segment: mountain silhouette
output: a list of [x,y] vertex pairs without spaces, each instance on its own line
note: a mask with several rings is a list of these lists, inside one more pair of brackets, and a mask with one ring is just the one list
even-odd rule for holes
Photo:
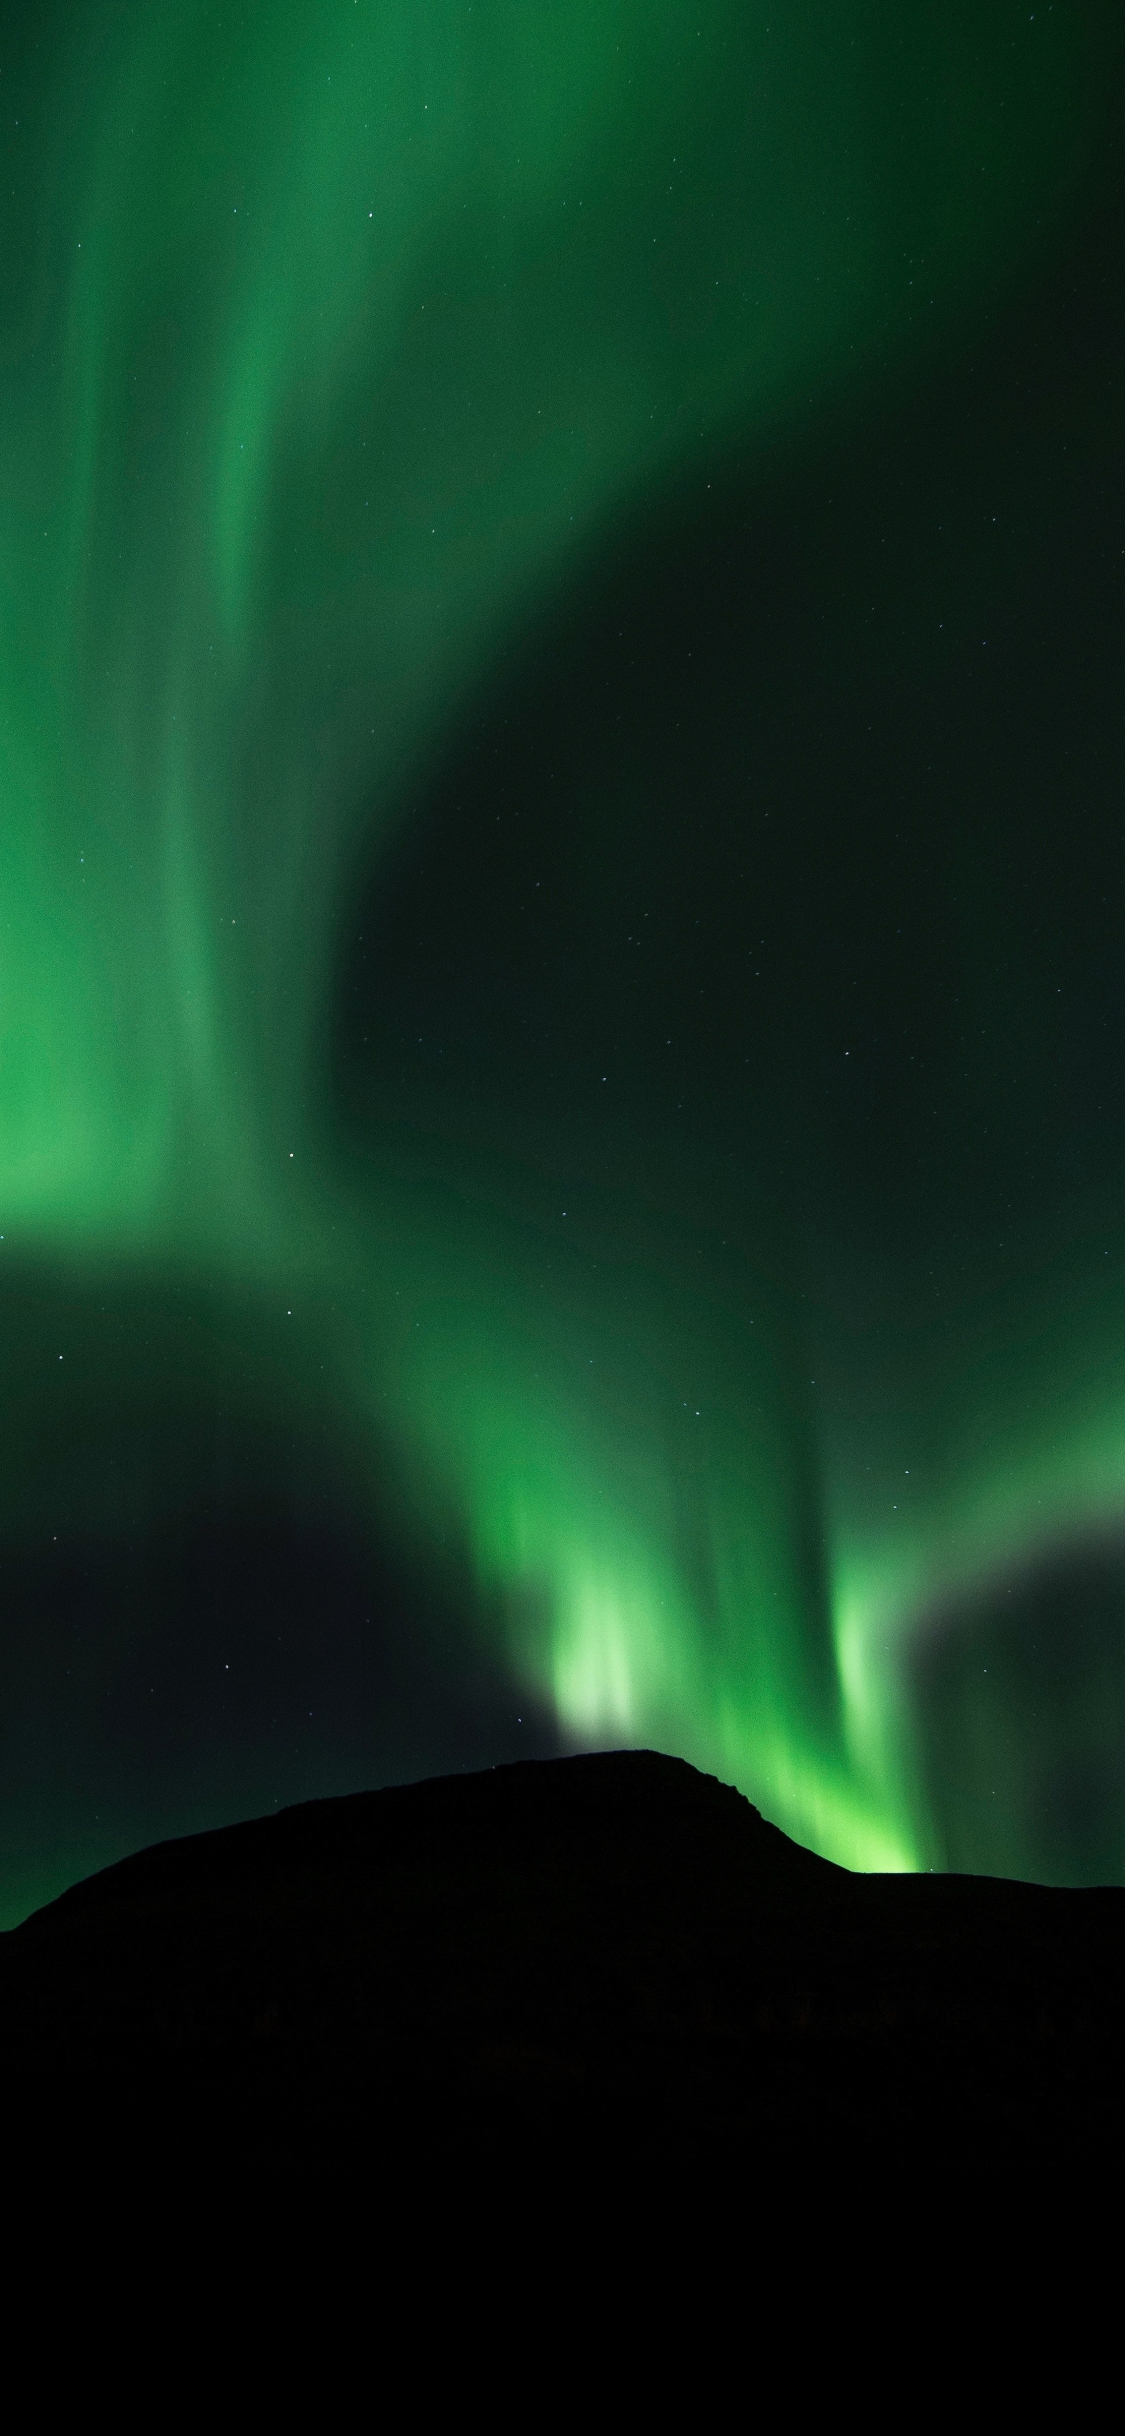
[[672,1757],[628,1751],[523,1764],[322,1802],[146,1850],[77,1885],[0,1940],[0,2063],[14,2092],[9,2168],[219,2190],[320,2189],[328,2198],[418,2186],[593,2187],[606,2176],[713,2187],[753,2175],[758,2190],[890,2170],[951,2188],[966,2177],[1076,2171],[1120,2147],[1119,2059],[1125,2011],[1125,1889],[1058,1890],[983,1878],[855,1876],[798,1848],[735,1791]]

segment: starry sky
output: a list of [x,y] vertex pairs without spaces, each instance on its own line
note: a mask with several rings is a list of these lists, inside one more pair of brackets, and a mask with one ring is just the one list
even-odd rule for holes
[[7,0],[0,39],[0,1920],[137,1845],[321,1794],[555,1750],[652,1743],[735,1782],[792,1835],[852,1867],[979,1869],[1073,1883],[1125,1877],[1125,972],[1122,28],[1109,4],[959,0],[290,0]]

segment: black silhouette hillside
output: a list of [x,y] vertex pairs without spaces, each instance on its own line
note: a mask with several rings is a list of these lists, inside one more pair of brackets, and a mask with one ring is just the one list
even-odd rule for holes
[[941,2178],[1110,2166],[1120,2147],[1119,2061],[1125,2016],[1125,1890],[1059,1891],[986,1879],[857,1877],[802,1852],[735,1792],[672,1758],[629,1752],[516,1766],[322,1803],[146,1851],[79,1885],[0,1941],[0,2057],[6,2089],[19,2094],[9,2161],[93,2169],[257,2191],[321,2185],[327,2194],[393,2188],[395,2177],[497,2178],[513,2187],[594,2175],[728,2180],[888,2169]]

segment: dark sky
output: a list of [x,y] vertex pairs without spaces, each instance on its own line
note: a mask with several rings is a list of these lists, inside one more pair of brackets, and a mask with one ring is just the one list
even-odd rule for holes
[[856,1867],[954,1866],[1079,1881],[1125,1871],[1125,1014],[1120,39],[1109,11],[860,7],[647,9],[279,6],[192,4],[166,25],[138,6],[0,16],[0,135],[9,172],[0,310],[0,810],[0,1314],[6,1459],[0,1491],[0,1833],[6,1918],[139,1842],[308,1796],[560,1747],[651,1741],[738,1783],[790,1832]]

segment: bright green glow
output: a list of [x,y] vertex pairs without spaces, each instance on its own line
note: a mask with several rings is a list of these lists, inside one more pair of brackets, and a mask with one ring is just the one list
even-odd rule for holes
[[[656,1743],[742,1783],[798,1836],[856,1867],[909,1868],[918,1856],[909,1809],[889,1798],[886,1768],[857,1764],[840,1739],[832,1684],[808,1664],[808,1645],[823,1627],[793,1557],[802,1523],[791,1475],[791,1451],[773,1413],[755,1429],[747,1408],[770,1389],[769,1366],[744,1345],[732,1380],[724,1347],[706,1344],[699,1324],[670,1328],[659,1279],[639,1309],[635,1290],[591,1294],[577,1273],[553,1277],[556,1305],[546,1321],[534,1313],[534,1283],[492,1237],[446,1265],[438,1308],[411,1299],[390,1401],[403,1421],[414,1413],[426,1471],[448,1482],[453,1504],[469,1514],[479,1577],[499,1595],[516,1673],[548,1693],[578,1743]],[[663,1388],[677,1372],[694,1376],[703,1413],[684,1412],[685,1431],[699,1433],[685,1468],[669,1462]],[[692,1545],[706,1547],[706,1589],[691,1558]],[[496,1280],[486,1303],[480,1276]]]
[[[830,1509],[826,1584],[812,1586],[796,1551],[809,1494],[778,1399],[776,1362],[711,1293],[535,1250],[519,1214],[454,1171],[428,1185],[336,1183],[318,1120],[320,1016],[356,825],[379,815],[535,600],[547,595],[610,514],[730,429],[783,433],[815,396],[862,396],[887,359],[934,349],[1027,261],[1041,223],[1063,217],[1095,138],[1110,24],[1094,11],[1025,42],[1026,12],[898,8],[565,1],[529,10],[497,0],[316,0],[104,13],[68,2],[28,69],[25,129],[4,132],[10,258],[0,390],[0,1201],[6,1250],[149,1260],[324,1303],[324,1349],[344,1392],[398,1432],[413,1471],[419,1532],[451,1507],[464,1521],[518,1674],[546,1689],[576,1739],[657,1741],[733,1777],[801,1838],[858,1867],[917,1867],[931,1846],[887,1648],[925,1599],[1086,1515],[1119,1511],[1125,1408],[1116,1384],[1070,1433],[1014,1436],[1001,1468],[953,1442],[940,1496],[913,1511],[908,1536],[865,1515],[840,1436],[815,1452]],[[921,332],[903,255],[925,262],[928,317]],[[699,1433],[671,1447],[669,1402]]]

